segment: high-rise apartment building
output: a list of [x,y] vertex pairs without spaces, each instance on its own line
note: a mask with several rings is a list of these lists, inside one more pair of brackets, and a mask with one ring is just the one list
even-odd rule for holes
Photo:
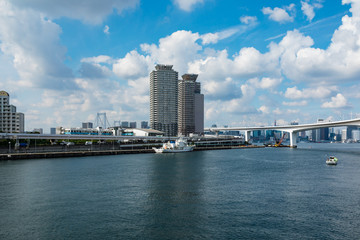
[[346,135],[347,139],[352,139],[352,132],[353,130],[357,130],[358,128],[358,126],[347,126],[347,130],[346,128],[347,132],[347,134]]
[[16,112],[16,108],[14,105],[10,105],[10,98],[9,94],[5,91],[0,91],[0,132],[9,133],[23,133],[24,131],[24,114],[22,113]]
[[200,83],[199,83],[195,85],[195,92],[194,97],[195,95],[195,133],[202,134],[204,131],[204,94],[201,94],[201,87]]
[[122,121],[121,123],[121,127],[124,128],[129,128],[129,122],[127,121]]
[[146,121],[141,121],[141,128],[144,129],[148,128],[148,122]]
[[136,128],[137,127],[137,123],[135,122],[130,122],[129,124],[130,128]]
[[155,66],[155,70],[150,73],[150,128],[164,132],[165,136],[177,136],[178,126],[178,72],[172,69],[173,65],[163,65],[159,64]]
[[204,128],[204,97],[201,93],[201,86],[199,82],[196,82],[198,75],[194,74],[184,74],[178,84],[178,134],[181,135],[187,136],[191,133],[202,133]]

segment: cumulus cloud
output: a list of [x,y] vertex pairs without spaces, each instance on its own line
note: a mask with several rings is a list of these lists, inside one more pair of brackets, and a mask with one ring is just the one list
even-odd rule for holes
[[294,10],[295,8],[295,4],[290,4],[290,5],[283,8],[280,8],[276,7],[273,9],[272,9],[269,7],[264,7],[262,10],[263,14],[265,15],[269,15],[269,19],[280,23],[293,22],[294,18],[294,14],[295,14]]
[[252,84],[254,86],[258,88],[267,89],[271,89],[276,87],[281,83],[283,79],[281,78],[271,78],[265,77],[260,80],[257,78],[250,79],[248,82]]
[[13,60],[13,65],[20,76],[19,85],[26,81],[26,86],[31,86],[62,89],[67,88],[75,88],[72,78],[72,72],[64,63],[66,56],[66,48],[60,44],[60,40],[59,36],[61,32],[61,28],[53,22],[43,17],[40,13],[30,10],[22,10],[12,6],[8,1],[0,1],[0,48],[2,52]]
[[204,2],[204,0],[174,0],[174,3],[181,9],[188,12],[192,11],[195,5],[199,4]]
[[355,17],[360,14],[359,3],[352,2],[351,12],[353,13],[353,17],[345,16],[342,19],[342,25],[334,32],[331,43],[327,49],[313,48],[312,46],[314,43],[312,39],[303,35],[297,30],[289,32],[277,46],[282,49],[281,66],[286,76],[294,81],[303,82],[309,82],[321,84],[335,83],[344,81],[355,81],[360,74],[360,31],[358,31],[360,24],[360,17]]
[[[328,48],[322,49],[313,47],[315,40],[297,30],[287,32],[281,41],[277,43],[273,42],[269,44],[268,51],[262,52],[253,47],[240,48],[235,54],[229,54],[228,50],[211,48],[209,45],[248,29],[237,27],[213,33],[201,34],[189,31],[177,31],[160,39],[158,43],[145,43],[140,46],[140,50],[134,50],[117,59],[104,55],[82,58],[80,68],[81,78],[73,78],[71,70],[63,63],[66,56],[66,48],[60,44],[61,28],[52,19],[60,15],[53,14],[47,19],[33,7],[28,9],[23,8],[27,3],[16,0],[18,7],[14,7],[7,1],[0,1],[0,29],[1,51],[9,58],[13,60],[13,64],[22,79],[31,79],[22,82],[39,86],[56,83],[69,89],[78,88],[79,92],[75,93],[69,90],[65,92],[55,91],[42,96],[48,109],[58,106],[66,106],[66,109],[56,110],[54,119],[47,119],[51,125],[51,120],[60,119],[60,114],[70,115],[79,122],[83,120],[76,117],[79,111],[90,118],[94,112],[107,111],[109,116],[133,119],[147,118],[149,97],[148,93],[149,75],[156,63],[171,64],[180,75],[187,72],[199,74],[199,80],[206,97],[206,118],[222,117],[224,122],[229,122],[229,116],[244,114],[244,118],[256,121],[258,119],[245,116],[250,115],[290,114],[299,110],[280,109],[279,105],[291,107],[310,105],[314,100],[323,102],[322,108],[343,108],[349,106],[348,100],[340,94],[336,95],[339,90],[336,85],[344,81],[357,83],[360,72],[360,7],[358,1],[343,0],[344,4],[351,3],[352,16],[344,16],[341,25],[334,33]],[[271,92],[291,100],[270,105],[258,92],[272,91],[283,83],[284,79],[303,88],[289,87],[280,94]],[[295,8],[291,5],[283,9],[288,17],[281,17],[281,11],[275,8],[268,13],[268,17],[289,22],[294,16],[292,10]],[[244,17],[240,21],[247,26],[256,23],[256,18]],[[99,14],[100,18],[92,22],[81,16],[73,18],[86,22],[101,23],[105,15]],[[118,81],[109,80],[108,77],[115,74]],[[331,101],[324,103],[332,96]],[[69,12],[65,17],[71,17]]]
[[140,0],[104,0],[100,1],[96,0],[79,0],[75,1],[71,0],[51,1],[45,0],[11,0],[11,3],[22,9],[32,9],[36,11],[44,13],[48,18],[55,19],[63,17],[67,17],[72,19],[76,19],[87,23],[94,24],[98,24],[102,23],[107,16],[113,13],[114,9],[119,14],[126,9],[133,8],[137,6]]
[[298,90],[297,87],[287,88],[286,92],[285,93],[285,97],[291,99],[303,99],[301,98],[310,99],[322,99],[330,96],[337,88],[335,87],[327,87],[319,86],[321,87],[313,88],[309,88],[301,90]]
[[146,76],[149,74],[150,69],[153,65],[153,64],[149,56],[144,56],[139,54],[137,51],[134,50],[129,53],[127,53],[125,57],[117,60],[115,62],[113,65],[113,72],[118,76],[125,79],[127,78],[131,78],[132,79],[141,77]]
[[229,100],[235,98],[240,98],[242,95],[242,93],[239,85],[238,87],[235,81],[234,81],[230,78],[226,78],[225,81],[204,81],[203,86],[202,84],[203,92],[206,96],[207,99],[213,100],[220,99],[225,100]]
[[350,106],[347,101],[347,99],[340,93],[338,93],[335,97],[331,97],[331,101],[330,102],[326,102],[322,104],[322,108],[349,108]]
[[306,17],[307,17],[307,20],[311,22],[315,15],[314,9],[318,8],[322,8],[322,4],[319,1],[312,4],[309,3],[309,0],[305,1],[301,1],[301,9]]
[[160,39],[158,45],[152,44],[141,44],[141,50],[150,55],[153,60],[158,63],[170,64],[175,66],[175,70],[179,72],[186,72],[187,68],[187,63],[199,58],[198,51],[202,50],[202,46],[196,42],[200,37],[198,33],[193,33],[189,31],[180,30],[171,34],[172,35]]
[[98,64],[83,62],[81,65],[79,72],[80,72],[81,76],[81,77],[86,78],[96,78],[94,79],[101,78],[105,78],[110,76],[112,72],[106,67],[99,64]]

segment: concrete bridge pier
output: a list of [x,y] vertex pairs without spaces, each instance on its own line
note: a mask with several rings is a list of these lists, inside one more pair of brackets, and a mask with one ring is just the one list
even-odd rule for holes
[[250,138],[251,131],[245,131],[245,142],[249,142]]
[[290,131],[289,133],[290,137],[289,135],[290,139],[290,147],[292,148],[296,148],[297,146],[297,132]]

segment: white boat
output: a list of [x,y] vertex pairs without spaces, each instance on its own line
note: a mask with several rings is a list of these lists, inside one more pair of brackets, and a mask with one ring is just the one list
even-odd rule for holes
[[182,138],[180,138],[175,141],[169,141],[163,144],[164,145],[160,148],[151,148],[157,153],[173,153],[186,152],[193,151],[194,146],[190,146],[188,145],[186,140]]
[[337,165],[338,159],[336,157],[332,156],[331,156],[327,158],[326,163],[328,165]]

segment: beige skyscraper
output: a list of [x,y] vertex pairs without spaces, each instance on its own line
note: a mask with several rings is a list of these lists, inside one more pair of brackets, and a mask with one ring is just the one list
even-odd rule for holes
[[155,66],[155,70],[150,73],[150,128],[164,132],[165,136],[177,136],[178,126],[178,73],[172,69],[173,65],[163,65],[159,64]]
[[191,133],[202,133],[204,128],[204,97],[201,93],[201,86],[199,82],[196,82],[198,75],[194,74],[184,74],[179,82],[178,108],[178,134],[180,135],[187,136]]
[[20,133],[24,132],[24,114],[22,113],[16,112],[16,106],[12,105],[10,105],[10,98],[9,94],[5,91],[0,91],[0,132],[9,133]]

